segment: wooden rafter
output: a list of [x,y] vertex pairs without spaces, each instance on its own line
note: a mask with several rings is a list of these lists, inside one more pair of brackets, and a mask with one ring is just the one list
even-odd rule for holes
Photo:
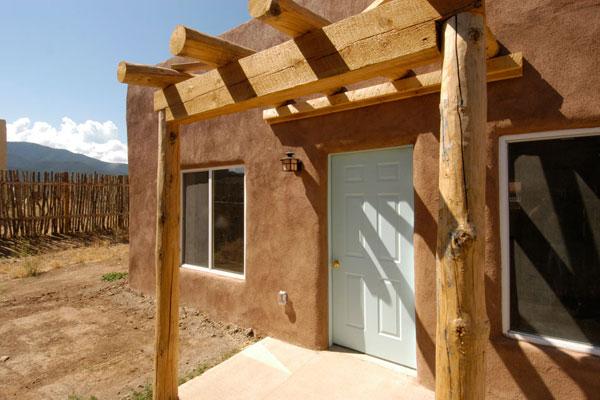
[[173,32],[170,41],[170,50],[173,55],[192,58],[206,64],[216,67],[223,66],[255,53],[255,51],[235,44],[223,39],[205,34],[179,24]]
[[281,32],[291,37],[297,37],[311,31],[319,29],[331,24],[330,21],[291,0],[248,0],[248,6],[249,12],[252,17],[261,21],[271,26]]
[[[312,117],[366,107],[371,105],[400,100],[439,92],[441,84],[441,70],[436,71],[394,81],[345,92],[340,94],[287,104],[280,107],[263,110],[263,117],[269,124],[274,124]],[[487,65],[487,81],[492,82],[520,77],[522,76],[522,53],[517,53],[488,60]]]
[[124,62],[120,62],[117,69],[117,78],[120,83],[131,84],[159,88],[163,88],[176,83],[184,81],[192,77],[192,75],[168,68],[136,64]]

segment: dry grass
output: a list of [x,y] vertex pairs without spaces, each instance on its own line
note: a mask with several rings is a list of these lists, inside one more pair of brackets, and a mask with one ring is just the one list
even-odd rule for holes
[[84,264],[108,261],[115,262],[119,262],[126,259],[128,246],[126,244],[108,245],[103,242],[98,242],[88,247],[63,250],[41,255],[29,256],[20,258],[0,259],[0,280],[33,277],[49,271],[79,264]]

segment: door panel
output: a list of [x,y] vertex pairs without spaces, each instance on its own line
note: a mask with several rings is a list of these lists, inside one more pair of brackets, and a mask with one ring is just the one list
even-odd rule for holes
[[412,148],[402,148],[367,152],[336,155],[332,157],[331,170],[332,187],[331,208],[332,231],[331,246],[332,258],[340,261],[340,267],[332,271],[333,327],[333,339],[334,343],[398,363],[411,368],[416,368],[416,340],[414,316],[413,267],[413,219]]

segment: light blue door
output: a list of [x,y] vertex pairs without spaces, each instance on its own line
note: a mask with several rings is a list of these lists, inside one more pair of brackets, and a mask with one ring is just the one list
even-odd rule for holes
[[412,368],[416,368],[416,343],[414,297],[413,229],[414,225],[413,196],[412,147],[336,155],[332,156],[331,185],[332,189],[331,204],[332,233],[331,246],[333,333],[333,343]]

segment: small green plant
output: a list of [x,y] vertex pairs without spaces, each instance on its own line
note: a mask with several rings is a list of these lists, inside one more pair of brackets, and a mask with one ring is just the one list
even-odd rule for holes
[[[85,400],[87,399],[85,397],[77,396],[79,395],[71,394],[73,395],[69,395],[67,400]],[[93,396],[89,396],[91,397],[87,398],[89,400],[98,400],[97,397]]]
[[128,274],[127,272],[112,272],[102,275],[102,280],[107,282],[111,282],[127,278]]
[[150,384],[146,384],[142,390],[138,392],[139,391],[134,391],[128,398],[128,400],[152,400],[153,396],[153,390],[151,385]]

